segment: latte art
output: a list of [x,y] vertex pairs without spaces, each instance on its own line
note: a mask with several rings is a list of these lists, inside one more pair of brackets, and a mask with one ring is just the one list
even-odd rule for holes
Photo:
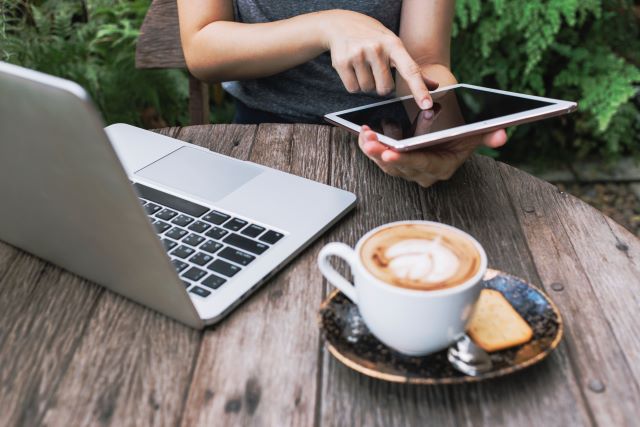
[[403,224],[381,230],[362,244],[361,255],[364,266],[375,276],[383,281],[396,286],[420,290],[435,290],[456,286],[470,279],[480,268],[480,254],[471,241],[463,234],[444,227],[413,224]]
[[456,254],[443,245],[440,236],[433,240],[417,239],[412,239],[401,241],[388,248],[383,255],[389,260],[388,262],[389,268],[395,277],[406,280],[423,282],[428,283],[437,283],[442,282],[452,277],[456,272],[460,263]]

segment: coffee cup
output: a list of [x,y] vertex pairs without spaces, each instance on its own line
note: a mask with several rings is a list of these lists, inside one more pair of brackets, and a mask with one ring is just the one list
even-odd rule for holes
[[[487,256],[481,245],[470,235],[454,227],[432,221],[401,221],[383,225],[368,232],[359,240],[354,249],[343,243],[330,243],[323,247],[318,256],[318,265],[325,278],[357,305],[365,323],[373,335],[389,347],[401,353],[413,356],[423,356],[446,348],[463,334],[481,290],[483,277],[487,267]],[[331,256],[336,256],[346,261],[352,270],[353,284],[348,281],[333,268],[329,261]]]

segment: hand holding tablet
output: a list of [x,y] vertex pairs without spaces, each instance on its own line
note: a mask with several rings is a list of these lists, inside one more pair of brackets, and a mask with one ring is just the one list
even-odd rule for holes
[[425,149],[406,152],[399,152],[391,149],[379,142],[377,135],[367,125],[363,125],[362,131],[359,135],[359,143],[361,150],[386,173],[392,176],[397,176],[416,183],[424,187],[428,187],[439,181],[449,179],[460,166],[475,150],[481,144],[492,148],[496,148],[504,144],[507,138],[504,130],[498,130],[482,135],[476,135],[453,141],[449,141],[439,145]]
[[431,110],[422,110],[418,109],[411,95],[325,115],[327,121],[354,132],[361,132],[361,126],[366,125],[376,132],[380,142],[395,151],[408,151],[431,146],[473,135],[485,134],[504,127],[568,113],[574,111],[578,105],[574,102],[565,101],[497,90],[464,84],[459,84],[439,89],[431,93],[434,104]]

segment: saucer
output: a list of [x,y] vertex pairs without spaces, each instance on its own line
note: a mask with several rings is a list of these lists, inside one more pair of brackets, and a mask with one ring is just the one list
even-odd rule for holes
[[370,333],[356,306],[343,294],[337,290],[333,291],[321,305],[318,319],[328,349],[334,357],[347,366],[368,376],[387,381],[417,384],[451,384],[473,382],[503,376],[523,369],[539,362],[549,355],[559,344],[563,335],[563,326],[560,314],[554,303],[540,290],[523,280],[500,271],[488,269],[483,279],[483,287],[500,291],[535,332],[529,343],[507,349],[490,353],[493,369],[477,376],[470,376],[457,371],[447,360],[447,349],[422,357],[407,356],[391,349],[382,343]]

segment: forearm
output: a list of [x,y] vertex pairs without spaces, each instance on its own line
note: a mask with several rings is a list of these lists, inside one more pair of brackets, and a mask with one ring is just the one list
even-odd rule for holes
[[241,80],[268,76],[286,70],[313,59],[328,49],[324,37],[324,11],[296,16],[289,19],[267,23],[249,24],[226,21],[216,21],[205,26],[183,42],[187,65],[192,74],[205,81]]
[[[422,64],[419,62],[424,75],[438,83],[440,87],[456,84],[457,80],[449,68],[444,65],[436,63],[426,63]],[[397,72],[396,75],[396,96],[403,96],[411,93],[407,84]]]

